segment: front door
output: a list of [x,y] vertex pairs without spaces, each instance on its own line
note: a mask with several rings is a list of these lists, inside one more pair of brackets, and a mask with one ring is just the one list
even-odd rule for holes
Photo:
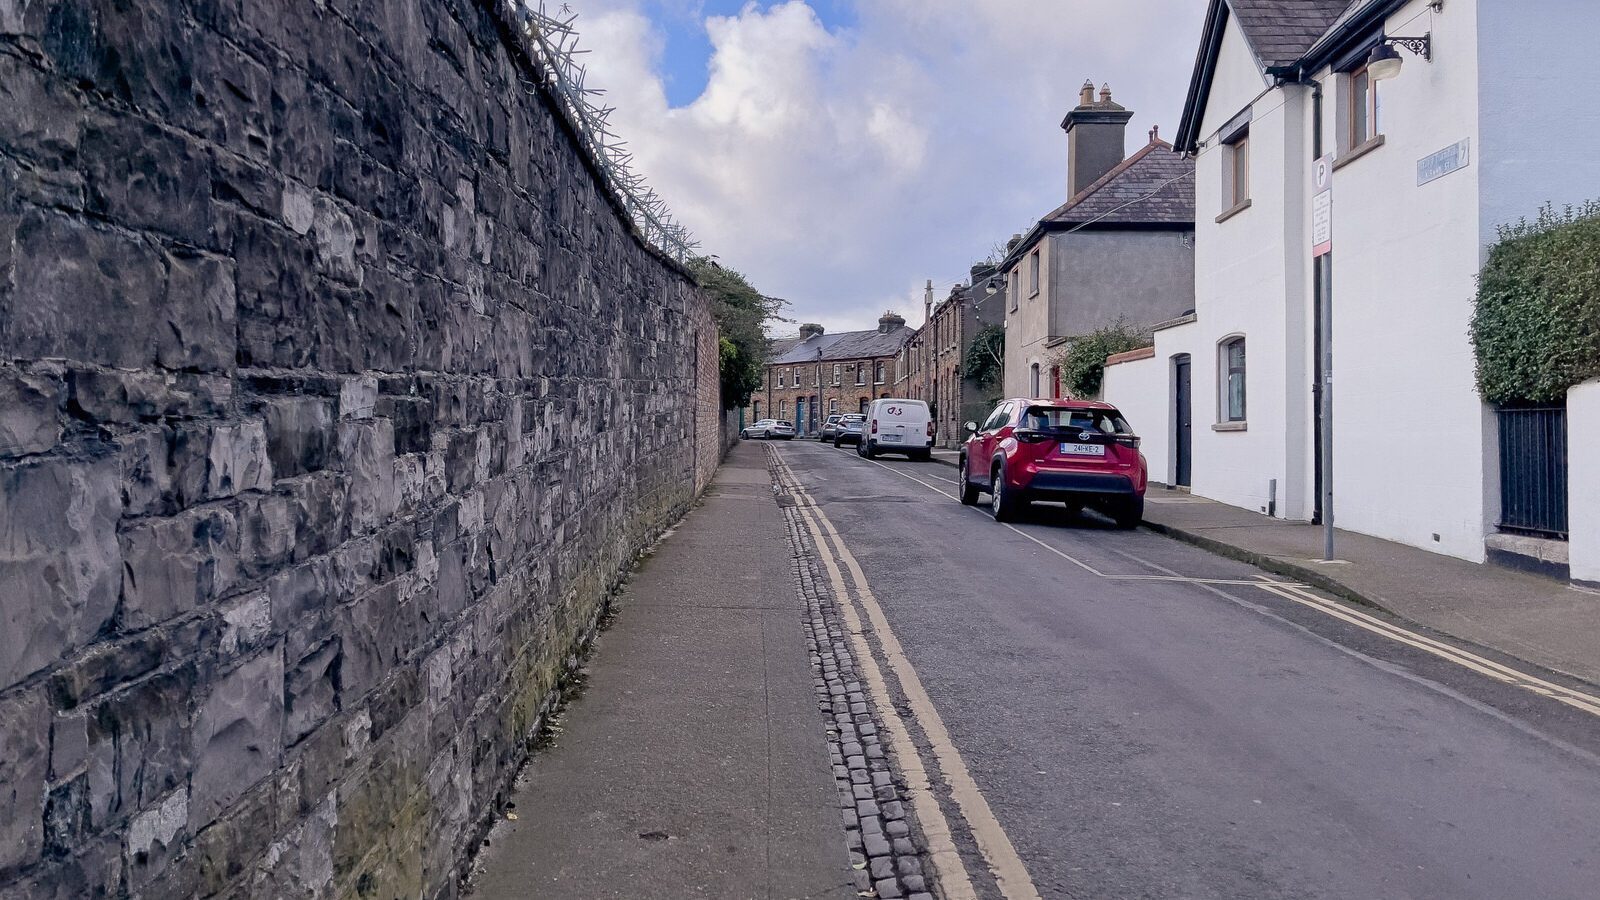
[[805,398],[797,398],[796,405],[795,425],[797,432],[802,434],[805,432],[806,414],[806,408],[807,402]]
[[1192,451],[1192,409],[1191,386],[1191,361],[1189,355],[1181,355],[1174,358],[1173,375],[1174,379],[1175,469],[1173,482],[1175,486],[1191,487]]

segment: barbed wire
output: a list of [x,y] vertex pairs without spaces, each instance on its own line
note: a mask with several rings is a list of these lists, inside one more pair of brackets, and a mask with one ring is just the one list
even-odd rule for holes
[[585,85],[587,71],[577,58],[589,50],[578,48],[579,36],[574,24],[578,16],[564,2],[555,16],[547,11],[545,0],[520,0],[518,7],[546,88],[575,131],[581,148],[595,164],[607,188],[623,206],[641,237],[666,255],[685,264],[699,246],[687,228],[674,220],[664,201],[631,166],[634,157],[626,144],[612,129],[608,119],[616,109],[599,102],[605,91]]

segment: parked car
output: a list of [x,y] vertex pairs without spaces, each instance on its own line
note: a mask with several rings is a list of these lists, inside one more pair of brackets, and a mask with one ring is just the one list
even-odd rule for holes
[[751,424],[741,431],[741,437],[749,439],[757,438],[768,439],[776,438],[785,439],[792,439],[795,435],[795,430],[792,423],[784,420],[764,419]]
[[843,417],[837,428],[834,440],[834,447],[838,448],[848,444],[860,445],[862,435],[866,427],[866,416],[859,414],[850,414]]
[[966,422],[970,435],[959,453],[960,502],[974,506],[980,492],[988,491],[996,520],[1012,520],[1029,503],[1036,500],[1060,500],[1072,508],[1090,505],[1108,514],[1122,528],[1134,528],[1142,519],[1148,464],[1139,449],[1140,441],[1116,407],[1100,402],[1069,400],[1011,399],[1001,402],[984,423]]
[[934,439],[934,426],[927,403],[919,400],[889,398],[876,400],[871,403],[866,414],[866,429],[858,445],[858,453],[870,459],[880,453],[903,453],[912,459],[925,461],[931,458],[931,451]]
[[833,415],[825,422],[819,435],[819,440],[826,441],[833,441],[844,428],[849,421],[862,421],[866,418],[863,414],[846,413]]

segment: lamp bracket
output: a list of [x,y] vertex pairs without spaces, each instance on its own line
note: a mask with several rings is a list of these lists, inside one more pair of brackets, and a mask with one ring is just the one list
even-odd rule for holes
[[1431,62],[1431,32],[1418,37],[1384,37],[1384,43],[1391,46],[1401,47],[1426,60]]

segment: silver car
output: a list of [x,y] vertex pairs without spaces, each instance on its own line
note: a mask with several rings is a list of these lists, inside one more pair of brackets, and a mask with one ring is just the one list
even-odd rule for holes
[[756,438],[769,439],[775,438],[792,439],[795,435],[795,430],[793,424],[787,421],[771,419],[762,419],[744,428],[741,433],[741,438],[752,439]]

